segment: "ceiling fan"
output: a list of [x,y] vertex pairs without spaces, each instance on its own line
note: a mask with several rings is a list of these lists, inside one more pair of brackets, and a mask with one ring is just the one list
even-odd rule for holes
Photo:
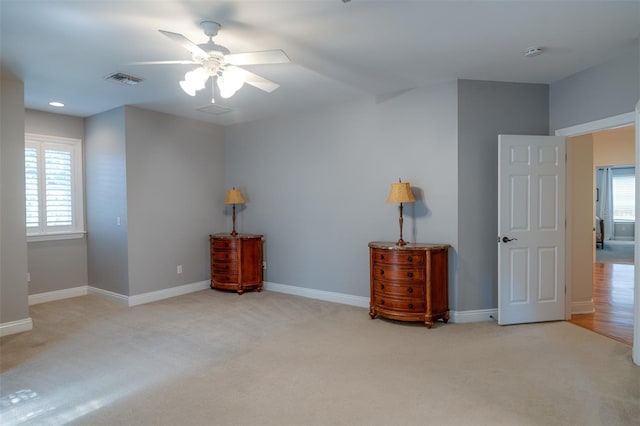
[[181,88],[191,96],[195,96],[196,92],[205,88],[206,83],[210,77],[213,83],[212,103],[216,102],[214,98],[216,84],[222,98],[230,98],[246,83],[271,94],[280,85],[240,67],[246,65],[291,63],[285,52],[280,49],[255,52],[231,53],[226,47],[216,44],[213,40],[222,26],[218,22],[204,21],[199,24],[208,38],[208,42],[197,45],[181,34],[162,30],[158,30],[164,35],[176,42],[192,53],[191,61],[164,61],[151,63],[174,64],[196,64],[200,66],[185,74],[185,78],[180,83]]

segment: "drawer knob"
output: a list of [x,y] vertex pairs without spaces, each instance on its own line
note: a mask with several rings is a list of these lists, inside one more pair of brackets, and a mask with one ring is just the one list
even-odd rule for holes
[[413,272],[408,272],[407,276],[410,278],[413,278]]
[[228,260],[229,255],[227,254],[225,254],[225,258],[227,258]]
[[412,260],[412,256],[408,256],[407,260],[409,261],[407,262],[412,262],[413,258]]
[[382,268],[380,271],[381,276],[382,275],[384,275],[384,271]]
[[414,309],[414,305],[411,303],[408,305],[410,309]]
[[383,289],[385,288],[384,284],[381,284],[380,288]]
[[225,270],[229,270],[229,266],[227,264],[225,267]]
[[384,256],[382,253],[380,256],[381,261],[382,260],[384,260]]
[[380,302],[383,306],[385,303],[384,298],[383,300],[382,298]]
[[407,289],[408,293],[413,293],[413,288],[410,287]]

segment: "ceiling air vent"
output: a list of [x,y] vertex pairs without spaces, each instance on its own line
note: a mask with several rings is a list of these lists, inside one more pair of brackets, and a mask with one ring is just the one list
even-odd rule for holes
[[211,105],[208,105],[197,108],[197,110],[206,113],[215,115],[219,115],[227,113],[232,111],[232,109],[230,108],[225,107],[213,104],[209,104]]
[[109,80],[117,82],[128,85],[135,85],[143,81],[143,78],[137,77],[120,72],[116,72],[105,77],[105,80]]

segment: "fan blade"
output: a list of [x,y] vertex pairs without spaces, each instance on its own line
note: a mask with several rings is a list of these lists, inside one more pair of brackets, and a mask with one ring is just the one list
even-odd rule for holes
[[278,50],[273,50],[254,52],[238,53],[225,55],[225,59],[229,64],[242,66],[243,65],[272,64],[290,63],[291,61],[283,50],[276,49]]
[[198,63],[193,61],[187,60],[176,60],[174,61],[169,60],[165,61],[142,61],[129,63],[128,65],[156,65],[160,64],[161,65],[182,64],[196,64]]
[[241,69],[245,75],[244,79],[246,83],[266,92],[270,93],[280,87],[280,85],[276,83],[266,79],[258,75],[245,70]]
[[207,56],[207,53],[197,45],[188,39],[183,35],[178,33],[168,32],[170,31],[159,30],[161,33],[179,44],[194,54],[205,57]]

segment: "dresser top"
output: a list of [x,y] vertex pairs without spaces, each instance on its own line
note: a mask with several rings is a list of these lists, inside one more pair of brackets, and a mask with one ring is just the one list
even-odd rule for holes
[[233,236],[229,233],[217,233],[215,234],[210,234],[211,239],[212,238],[231,239],[249,239],[262,238],[263,236],[264,235],[258,234],[238,234],[235,236]]
[[432,244],[412,243],[408,243],[403,246],[399,246],[394,242],[389,242],[373,241],[368,244],[370,248],[382,249],[391,250],[425,250],[427,249],[432,250],[447,249],[451,246],[447,244]]

